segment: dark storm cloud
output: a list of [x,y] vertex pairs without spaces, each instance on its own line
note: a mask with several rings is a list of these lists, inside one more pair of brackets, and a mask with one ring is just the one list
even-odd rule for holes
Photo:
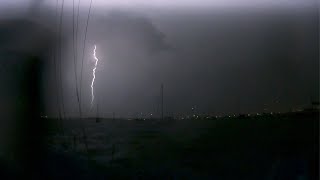
[[[282,12],[274,11],[261,13],[232,13],[224,14],[208,13],[203,16],[188,16],[187,12],[184,16],[173,16],[169,18],[158,18],[156,23],[166,33],[170,42],[180,51],[179,58],[167,64],[170,69],[165,70],[169,85],[174,86],[172,95],[167,102],[176,107],[186,105],[192,106],[192,102],[201,106],[202,111],[209,109],[220,112],[261,111],[266,103],[269,109],[287,110],[292,107],[310,103],[310,99],[318,99],[318,87],[317,78],[318,66],[317,49],[318,45],[317,24],[317,16],[315,12]],[[274,104],[277,100],[280,104]],[[179,88],[176,83],[181,84]],[[179,103],[182,101],[187,103]]]
[[[93,45],[97,44],[97,55],[100,60],[98,66],[95,87],[96,100],[101,105],[101,109],[107,112],[113,111],[122,112],[126,115],[130,111],[136,112],[145,110],[150,111],[149,106],[154,104],[155,94],[158,93],[158,87],[161,82],[158,78],[157,68],[158,64],[154,61],[162,61],[156,58],[164,55],[170,53],[173,49],[166,40],[166,36],[148,18],[140,15],[121,11],[112,11],[112,12],[93,14],[90,18],[84,62],[83,81],[83,91],[82,95],[84,104],[84,108],[88,108],[91,96],[91,91],[90,84],[92,79],[93,57],[92,59]],[[68,45],[64,45],[65,62],[63,68],[65,69],[66,85],[68,88],[68,95],[72,100],[67,102],[70,111],[77,112],[73,105],[76,103],[75,98],[73,66],[72,46],[72,28],[65,23],[68,28],[66,30],[70,34]],[[80,23],[79,34],[78,56],[82,57],[83,35],[84,23]],[[78,58],[78,73],[81,70],[80,65],[82,58]],[[150,88],[157,88],[151,92]],[[84,22],[84,17],[80,22]]]
[[98,53],[102,59],[102,64],[105,68],[100,70],[102,77],[97,82],[98,91],[105,99],[106,103],[102,102],[101,104],[105,104],[106,110],[125,112],[153,111],[153,105],[155,105],[155,101],[158,94],[158,87],[160,82],[157,79],[158,74],[153,70],[157,69],[157,64],[155,57],[161,56],[161,54],[173,50],[166,41],[165,35],[148,19],[139,15],[121,12],[112,12],[103,18],[92,22],[100,26],[97,30],[101,32],[103,39],[100,38],[97,43],[106,50]]
[[[160,84],[165,83],[165,109],[169,112],[190,112],[192,106],[196,105],[199,111],[205,112],[209,111],[218,113],[237,112],[253,112],[262,111],[266,106],[271,110],[287,110],[293,107],[309,104],[310,99],[318,99],[318,81],[317,74],[318,70],[317,49],[317,17],[314,11],[289,12],[272,11],[268,12],[259,12],[207,13],[197,14],[187,13],[159,15],[155,13],[147,15],[125,12],[111,12],[92,16],[89,27],[86,63],[84,74],[84,88],[83,98],[90,102],[90,88],[92,64],[92,44],[98,44],[97,54],[100,59],[97,73],[96,86],[97,102],[99,101],[101,111],[108,112],[114,111],[126,116],[129,112],[147,112],[155,111],[159,104]],[[70,60],[70,69],[72,64]]]
[[153,25],[151,21],[145,17],[130,13],[126,12],[116,11],[111,12],[106,14],[108,15],[93,20],[92,23],[96,27],[92,31],[100,36],[94,38],[97,43],[101,42],[105,44],[113,51],[119,52],[126,51],[138,53],[138,52],[151,54],[171,49],[165,38],[165,34]]
[[[253,112],[262,111],[266,105],[271,110],[287,110],[292,107],[308,104],[310,100],[319,98],[318,59],[318,19],[316,11],[299,11],[295,12],[274,10],[266,12],[208,12],[196,13],[192,12],[148,13],[133,13],[128,11],[94,12],[90,17],[84,63],[82,95],[85,111],[89,111],[91,97],[90,86],[92,75],[93,60],[92,56],[93,44],[97,44],[97,55],[100,59],[97,71],[95,87],[96,101],[99,105],[102,115],[110,116],[113,111],[122,116],[139,112],[155,112],[159,106],[160,84],[165,83],[165,112],[190,112],[192,106],[197,105],[198,111],[222,113],[235,112]],[[65,12],[63,24],[63,36],[70,39],[63,46],[63,80],[66,102],[66,108],[70,115],[77,114],[73,66],[72,39],[72,17],[69,12]],[[54,75],[49,75],[46,89],[48,101],[52,108],[50,111],[55,112],[55,106]],[[80,17],[78,48],[78,55],[81,57],[85,24],[86,13],[82,13]],[[78,59],[78,72],[80,72],[81,58]],[[52,65],[48,67],[48,74],[55,72],[49,70]]]

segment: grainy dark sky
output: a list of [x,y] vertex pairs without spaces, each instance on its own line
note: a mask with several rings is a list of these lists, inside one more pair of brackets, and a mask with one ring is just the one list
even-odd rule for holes
[[[117,116],[134,116],[139,112],[156,114],[160,101],[160,84],[164,83],[165,113],[191,113],[191,108],[195,105],[198,112],[210,112],[218,114],[255,112],[270,111],[287,111],[293,108],[306,106],[310,101],[319,99],[319,28],[318,7],[315,1],[295,1],[291,3],[267,4],[275,1],[264,1],[260,4],[253,4],[252,0],[243,1],[241,8],[234,0],[228,3],[205,1],[200,5],[196,5],[191,1],[173,3],[156,1],[151,5],[143,1],[136,1],[142,3],[141,8],[133,4],[104,4],[100,1],[94,2],[89,22],[84,62],[82,89],[82,97],[84,112],[90,116],[96,109],[90,109],[92,69],[94,63],[93,54],[93,45],[97,44],[97,55],[100,60],[97,69],[95,85],[95,103],[99,104],[101,115],[110,116],[112,112],[116,112]],[[65,39],[63,43],[63,66],[62,70],[63,76],[64,96],[66,103],[66,111],[69,116],[77,116],[75,89],[75,80],[73,68],[72,29],[72,1],[66,1],[63,19],[62,33]],[[48,114],[56,114],[57,110],[54,102],[57,92],[54,85],[52,62],[49,61],[45,67],[44,80],[44,89]],[[82,51],[86,17],[88,9],[88,0],[80,6],[79,37],[77,45],[78,55],[82,56]],[[54,15],[54,5],[45,2],[46,11]],[[77,59],[78,80],[80,75],[81,58]],[[50,28],[54,29],[53,24],[47,23]]]

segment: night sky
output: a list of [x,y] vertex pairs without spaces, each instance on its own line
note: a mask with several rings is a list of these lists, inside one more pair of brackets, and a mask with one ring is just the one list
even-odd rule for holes
[[[97,56],[100,60],[97,68],[95,86],[95,103],[99,103],[100,116],[110,117],[113,111],[120,117],[135,116],[140,112],[149,114],[159,112],[160,96],[160,85],[164,83],[164,98],[165,114],[192,113],[191,107],[196,107],[197,112],[218,114],[290,111],[293,108],[302,108],[319,99],[319,7],[316,1],[297,0],[280,2],[271,0],[265,0],[255,4],[252,0],[240,1],[201,1],[197,4],[191,1],[156,1],[152,3],[142,0],[130,3],[125,1],[109,1],[105,3],[101,0],[93,1],[87,35],[82,86],[82,106],[87,117],[95,112],[95,106],[90,111],[92,70],[94,63],[93,52],[94,44],[97,44]],[[76,98],[73,56],[72,1],[66,1],[63,14],[62,33],[63,37],[62,48],[62,85],[67,116],[79,116]],[[43,70],[43,88],[46,115],[57,116],[56,97],[58,93],[54,81],[54,71],[52,58],[47,58]],[[44,1],[34,12],[41,15],[32,18],[50,31],[56,31],[55,20],[55,3],[48,1]],[[0,1],[0,9],[15,9],[15,11],[1,11],[2,19],[16,17],[26,17],[22,14],[30,14],[31,1],[16,0],[11,2]],[[80,79],[81,59],[89,0],[83,0],[80,9],[78,41],[76,45],[78,53],[77,65],[78,79]],[[40,37],[33,30],[24,32],[20,39],[15,38],[9,41],[11,45],[27,37]],[[0,42],[0,48],[9,46]],[[61,8],[59,3],[59,15]]]

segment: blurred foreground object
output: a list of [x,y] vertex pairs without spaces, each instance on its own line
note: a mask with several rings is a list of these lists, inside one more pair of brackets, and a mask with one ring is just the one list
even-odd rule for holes
[[[46,151],[45,142],[44,138],[46,134],[46,121],[40,117],[43,107],[43,95],[41,89],[41,79],[44,64],[48,61],[54,48],[56,37],[52,30],[49,28],[48,24],[54,24],[48,14],[38,14],[42,20],[36,20],[31,17],[26,16],[2,18],[0,21],[0,75],[2,85],[0,87],[0,113],[1,117],[0,126],[0,163],[13,169],[14,173],[18,176],[36,178],[35,174],[39,174],[42,161]],[[8,175],[8,171],[2,168],[0,174],[0,179],[5,178],[14,178]]]

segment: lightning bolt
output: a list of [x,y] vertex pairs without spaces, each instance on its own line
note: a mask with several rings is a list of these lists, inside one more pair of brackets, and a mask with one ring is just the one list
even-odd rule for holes
[[91,84],[91,98],[92,96],[91,101],[91,107],[92,107],[94,99],[94,87],[95,77],[97,76],[95,76],[97,65],[99,60],[96,56],[96,45],[94,45],[93,58],[94,56],[95,61],[95,65],[92,71],[94,72],[92,72],[93,74],[93,78]]

